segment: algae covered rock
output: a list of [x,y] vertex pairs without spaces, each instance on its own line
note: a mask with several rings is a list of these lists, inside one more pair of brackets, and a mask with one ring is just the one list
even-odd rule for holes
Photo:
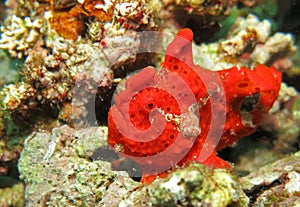
[[200,164],[194,163],[185,168],[178,169],[170,174],[167,178],[162,179],[158,179],[149,185],[145,185],[135,192],[133,192],[127,200],[121,202],[120,206],[164,206],[168,207],[183,206],[210,206],[214,207],[234,205],[235,206],[247,206],[249,200],[243,192],[238,182],[230,172],[224,169],[213,169]]
[[[21,182],[13,179],[7,176],[1,176],[0,179],[0,206],[3,207],[9,206],[18,207],[23,207],[24,205],[24,197],[23,199],[24,191],[24,184]],[[6,185],[9,184],[9,186]]]
[[252,206],[299,206],[300,200],[300,173],[299,175],[300,167],[300,152],[295,154],[276,161],[263,167],[256,171],[240,179],[244,192],[249,196],[251,205]]
[[[92,142],[95,148],[106,145],[104,139],[107,129],[99,127],[83,129],[77,131],[67,126],[63,126],[58,128],[53,128],[52,133],[44,132],[38,132],[33,134],[26,138],[25,145],[20,157],[19,164],[20,178],[24,180],[26,187],[25,194],[26,206],[94,206],[99,202],[109,186],[120,174],[111,170],[111,164],[103,161],[90,161],[89,159],[79,157],[90,153],[89,137],[94,137],[98,142]],[[86,147],[83,147],[84,140],[88,143]],[[129,175],[123,172],[122,177]]]
[[24,180],[26,186],[25,191],[26,206],[108,206],[112,207],[117,206],[226,206],[230,205],[241,206],[246,206],[249,200],[242,191],[240,185],[235,178],[229,171],[222,169],[214,169],[198,164],[192,164],[184,168],[179,168],[171,172],[167,178],[160,178],[149,184],[144,185],[131,179],[126,171],[112,171],[111,163],[101,160],[90,160],[91,153],[100,147],[107,147],[107,127],[93,127],[85,129],[76,130],[67,126],[61,126],[52,130],[52,132],[35,132],[26,138],[24,146],[19,162],[20,179]]
[[101,160],[90,161],[91,153],[100,147],[107,147],[107,127],[93,127],[85,129],[76,130],[67,126],[55,128],[51,132],[36,132],[27,137],[19,162],[20,178],[24,180],[26,186],[25,191],[26,206],[133,206],[208,206],[259,206],[276,204],[286,206],[295,206],[299,201],[299,185],[300,158],[299,153],[277,161],[258,170],[239,180],[230,172],[224,169],[215,169],[199,164],[193,163],[183,168],[178,168],[169,173],[168,177],[157,179],[151,183],[143,185],[134,181],[129,177],[127,172],[121,171],[112,171],[111,163]]

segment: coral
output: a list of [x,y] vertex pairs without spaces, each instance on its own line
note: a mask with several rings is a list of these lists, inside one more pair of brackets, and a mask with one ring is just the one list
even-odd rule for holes
[[[66,104],[70,103],[75,83],[81,87],[85,87],[83,91],[89,93],[83,101],[85,105],[93,95],[98,85],[101,89],[98,94],[102,94],[112,85],[113,75],[112,66],[118,67],[125,62],[134,61],[138,47],[140,43],[132,29],[141,30],[152,30],[157,28],[145,2],[100,2],[87,0],[75,2],[69,1],[31,1],[7,2],[10,9],[9,15],[2,28],[3,32],[0,40],[2,47],[8,50],[12,56],[26,59],[22,72],[23,78],[21,82],[5,86],[1,93],[3,100],[2,107],[17,117],[21,116],[25,117],[33,111],[49,105],[54,108],[59,108]],[[64,24],[63,21],[72,21],[80,26],[90,25],[87,36],[78,39],[78,32],[72,23]],[[69,35],[71,39],[77,39],[76,42],[61,37],[52,30],[57,27]],[[69,124],[74,117],[68,117],[62,119]],[[78,110],[78,116],[85,112]],[[76,11],[66,13],[67,9]],[[112,15],[116,16],[112,22]],[[68,31],[69,24],[72,31]],[[108,17],[104,18],[104,12]],[[74,19],[72,15],[77,15]],[[98,75],[93,73],[100,72]]]
[[[37,132],[32,134],[26,138],[23,150],[18,165],[20,173],[20,178],[23,179],[26,185],[25,196],[27,206],[41,206],[45,205],[56,206],[94,206],[99,202],[109,186],[116,180],[120,173],[112,171],[110,163],[102,161],[90,161],[86,156],[90,154],[92,150],[90,141],[93,139],[94,148],[100,147],[106,145],[106,135],[107,128],[101,127],[84,129],[77,131],[67,126],[63,126],[58,128],[53,128],[52,133],[46,132]],[[129,174],[123,173],[120,174],[124,177]]]
[[33,133],[26,138],[23,150],[18,164],[21,179],[25,181],[26,187],[25,192],[26,206],[42,206],[46,205],[57,206],[117,206],[121,205],[142,206],[163,206],[181,204],[178,206],[198,206],[201,204],[210,204],[213,206],[233,204],[239,206],[244,206],[248,203],[248,199],[242,191],[239,184],[236,180],[227,170],[221,169],[214,169],[198,164],[192,164],[181,169],[177,169],[164,179],[159,179],[148,185],[142,185],[138,182],[133,181],[125,171],[111,171],[111,163],[100,160],[90,160],[91,152],[99,147],[105,147],[107,143],[107,127],[93,127],[85,129],[75,130],[67,126],[63,126],[58,128],[54,128],[51,133],[47,132],[37,132]]
[[[227,69],[215,72],[203,69],[193,64],[192,53],[192,46],[193,32],[188,29],[182,29],[167,48],[165,59],[158,73],[153,67],[147,67],[127,80],[125,84],[126,89],[115,96],[115,105],[111,107],[108,120],[109,134],[109,144],[118,152],[125,156],[129,156],[141,165],[143,176],[142,182],[151,181],[153,177],[148,179],[147,176],[162,172],[177,164],[181,165],[186,162],[194,161],[217,167],[229,167],[228,163],[218,158],[214,152],[234,143],[238,139],[254,132],[258,126],[263,114],[266,114],[274,102],[280,89],[281,75],[276,69],[260,65],[252,70],[243,67]],[[218,129],[220,130],[220,138],[215,144],[216,136]],[[223,113],[222,117],[226,117],[223,123],[220,117],[215,117]],[[216,147],[210,151],[206,152],[210,145]],[[212,129],[214,130],[214,138],[209,134]],[[218,125],[214,127],[214,116],[217,121]],[[206,143],[206,138],[213,140]],[[216,104],[215,108],[209,104]],[[172,75],[169,71],[173,72],[176,76]],[[226,100],[222,100],[222,95]],[[203,159],[203,150],[205,154]],[[224,125],[224,129],[220,129]]]
[[[16,84],[10,84],[4,87],[1,92],[3,98],[2,104],[4,109],[13,113],[16,112],[21,115],[26,116],[31,109],[36,109],[40,106],[49,105],[53,107],[60,107],[64,104],[69,102],[75,93],[73,101],[78,107],[78,117],[84,112],[79,109],[89,102],[95,96],[98,87],[102,90],[98,93],[103,93],[111,86],[113,79],[113,66],[117,67],[126,62],[134,61],[141,42],[134,31],[129,33],[118,36],[105,37],[102,41],[105,42],[105,46],[89,44],[83,40],[75,43],[71,40],[66,40],[60,37],[56,37],[46,41],[47,50],[42,48],[34,52],[30,53],[25,62],[23,70],[23,81]],[[75,116],[69,118],[65,117],[65,121],[69,122],[77,116],[73,114]],[[74,89],[75,83],[77,88]]]
[[[239,183],[229,171],[222,169],[212,169],[192,161],[229,168],[228,163],[217,157],[214,149],[211,156],[204,162],[200,155],[207,154],[212,141],[204,143],[205,136],[214,116],[207,115],[199,116],[203,111],[209,114],[213,96],[221,95],[219,85],[208,85],[208,90],[200,83],[208,82],[195,77],[189,68],[194,68],[193,59],[203,73],[202,66],[218,73],[207,72],[207,76],[218,74],[223,80],[227,98],[226,107],[226,129],[220,142],[214,146],[217,150],[232,144],[239,138],[255,131],[259,124],[265,130],[273,134],[269,137],[273,144],[270,157],[276,152],[276,159],[296,145],[299,134],[299,98],[296,90],[282,83],[279,96],[270,112],[266,115],[279,86],[279,77],[270,74],[277,74],[272,66],[283,72],[292,73],[299,58],[295,55],[293,63],[289,58],[296,50],[292,35],[276,32],[274,24],[265,17],[271,17],[278,25],[283,18],[275,15],[277,3],[281,5],[278,10],[281,17],[287,10],[285,1],[233,0],[175,0],[123,0],[119,1],[107,0],[100,1],[90,0],[7,0],[4,12],[7,16],[1,27],[0,48],[6,54],[1,54],[0,90],[0,175],[9,177],[16,167],[26,137],[24,148],[18,164],[21,179],[25,184],[26,206],[143,206],[173,206],[226,205],[246,206],[249,202],[240,188]],[[175,85],[174,94],[182,92],[183,110],[169,94],[158,89],[143,90],[135,95],[136,100],[131,102],[132,121],[142,130],[163,119],[170,130],[164,132],[160,143],[130,143],[126,146],[119,143],[113,143],[116,153],[109,149],[106,127],[89,127],[105,124],[115,84],[129,73],[149,65],[159,68],[160,62],[150,56],[150,47],[159,48],[167,30],[174,32],[183,27],[189,27],[195,33],[194,37],[188,32],[181,33],[182,37],[189,40],[187,45],[183,44],[167,50],[172,55],[182,55],[190,65],[163,62],[164,70],[149,67],[122,81],[124,86],[118,86],[115,98],[112,103],[120,103],[122,98],[126,99],[129,89],[135,89],[144,84],[141,80],[161,80],[157,86],[167,89]],[[172,137],[182,133],[184,143],[176,143],[185,146],[187,155],[183,155],[175,167],[160,176],[170,176],[165,179],[159,178],[149,184],[142,184],[133,180],[138,180],[141,173],[138,164],[143,163],[137,159],[122,157],[122,153],[144,144],[145,152],[134,151],[134,155],[149,156],[173,144]],[[265,189],[275,187],[282,177],[288,189],[296,185],[299,179],[296,170],[290,173],[286,171],[269,183],[259,183],[257,187],[244,188],[252,202],[256,204],[265,199],[271,202],[271,197]],[[23,206],[24,184],[4,185],[1,179],[0,206]],[[221,22],[228,14],[232,19],[235,11],[239,18],[226,36],[216,42],[203,44],[221,27]],[[167,70],[173,70],[177,66],[184,67],[178,69],[177,74],[189,83],[190,95],[199,95],[194,105],[184,96],[185,88],[167,74]],[[258,16],[246,15],[250,10],[234,11],[241,6],[252,7]],[[251,83],[261,83],[258,95],[251,91]],[[192,38],[201,46],[193,45],[193,58],[189,51]],[[251,80],[237,83],[231,80],[245,76]],[[145,34],[156,30],[153,40],[145,39]],[[268,159],[256,152],[256,159],[261,159],[259,164]],[[98,152],[102,150],[108,155],[94,159]],[[158,113],[149,113],[150,108],[159,106]],[[293,199],[299,189],[286,193]],[[161,160],[155,160],[153,166],[161,164]],[[222,120],[217,120],[217,127],[222,126]],[[173,80],[172,84],[167,84],[166,78]],[[265,115],[262,123],[259,113]],[[256,189],[265,193],[260,196]],[[236,93],[235,87],[243,89]],[[184,79],[186,71],[190,75]],[[118,138],[119,127],[115,132]],[[195,140],[195,147],[190,151]],[[19,64],[20,71],[15,70]],[[144,175],[143,182],[148,181]],[[4,3],[0,4],[1,12]],[[64,123],[69,125],[60,127]]]
[[[289,101],[293,98],[297,96],[297,91],[294,87],[290,86],[289,87],[286,83],[282,83],[281,86],[278,97],[277,102],[285,103]],[[274,110],[272,111],[277,111],[275,110]]]
[[[85,30],[85,23],[91,21],[88,31],[90,37],[94,40],[100,40],[101,37],[106,36],[101,33],[108,33],[114,30],[118,30],[122,29],[127,30],[153,30],[157,28],[147,1],[113,1],[107,0],[103,2],[99,1],[84,0],[82,1],[78,1],[76,5],[72,5],[71,8],[66,11],[56,7],[52,12],[52,16],[50,19],[51,27],[63,37],[76,40],[80,34],[82,36]],[[63,9],[71,6],[67,4]],[[96,20],[92,20],[94,16]],[[62,27],[61,25],[67,25]]]
[[35,91],[33,87],[28,84],[22,82],[18,84],[17,85],[11,84],[4,87],[1,92],[1,96],[3,97],[2,101],[2,105],[4,108],[4,110],[12,111],[18,109],[22,111],[23,110],[28,110],[28,108],[31,108],[36,106],[35,101]]
[[239,206],[248,206],[249,200],[242,191],[239,183],[229,172],[223,169],[212,169],[199,164],[194,163],[184,168],[177,170],[169,174],[167,178],[163,179],[158,179],[150,184],[141,187],[130,195],[127,199],[121,202],[120,205],[127,206],[168,206],[172,207],[179,206],[226,206],[230,205]]
[[153,15],[151,13],[152,9],[148,6],[148,2],[146,1],[126,1],[122,2],[119,2],[121,3],[115,5],[116,9],[115,13],[119,14],[117,15],[113,15],[117,17],[117,21],[119,21],[121,27],[126,29],[141,30],[153,30],[157,29],[156,23],[155,23],[153,19]]
[[286,6],[279,6],[279,1],[275,0],[249,0],[251,1],[245,0],[241,0],[235,5],[230,9],[230,12],[226,18],[220,23],[221,27],[219,31],[213,34],[213,36],[208,40],[212,41],[216,41],[221,38],[225,38],[229,30],[237,19],[246,16],[250,14],[257,16],[261,20],[267,20],[272,24],[271,28],[272,32],[276,31],[279,23],[280,23],[285,15],[283,15],[286,11]]
[[1,31],[0,48],[8,50],[10,54],[14,57],[23,58],[21,57],[27,56],[29,52],[38,41],[42,41],[43,37],[42,32],[44,21],[42,18],[36,18],[34,19],[29,17],[23,18],[13,15],[8,17],[5,21],[3,26],[1,26]]
[[80,137],[80,139],[78,139],[74,148],[77,152],[78,156],[81,157],[87,158],[91,157],[97,147],[102,146],[104,146],[107,142],[107,128],[105,127],[99,127],[101,128],[96,128],[88,130],[80,130],[76,131],[75,135],[76,137]]
[[300,132],[300,128],[299,126],[300,122],[299,109],[300,111],[299,102],[299,96],[297,91],[292,87],[290,87],[283,83],[279,92],[279,96],[271,110],[271,113],[266,116],[264,121],[261,126],[263,129],[272,133],[274,137],[272,141],[273,146],[273,150],[279,154],[289,153],[291,150],[295,150],[293,146],[297,143]]
[[298,153],[276,161],[257,170],[258,171],[253,172],[247,176],[241,178],[241,182],[243,189],[246,193],[251,199],[252,206],[297,206],[299,203],[299,191],[300,193],[299,184],[299,172],[300,162],[299,151]]
[[108,206],[113,207],[122,206],[122,202],[125,200],[125,206],[144,206],[139,204],[143,203],[142,202],[146,203],[147,196],[138,198],[142,203],[135,203],[137,205],[134,205],[130,202],[130,204],[126,202],[127,200],[130,201],[130,198],[129,198],[132,194],[136,192],[138,193],[144,191],[138,188],[141,186],[140,183],[134,181],[126,176],[126,172],[123,176],[120,172],[121,176],[117,177],[114,182],[110,185],[105,193],[102,198],[96,206],[97,207]]
[[284,57],[288,57],[292,55],[296,50],[296,48],[293,44],[292,35],[290,34],[277,33],[272,36],[272,37],[268,38],[266,42],[262,45],[257,45],[254,50],[250,56],[253,62],[258,62],[258,63],[270,65],[276,63],[273,61],[277,60],[281,60]]
[[260,21],[256,16],[250,14],[245,18],[241,17],[237,18],[235,22],[228,32],[226,38],[221,39],[217,42],[206,44],[202,44],[198,46],[195,45],[193,50],[194,54],[195,63],[205,68],[216,70],[221,70],[224,68],[228,68],[236,66],[242,66],[253,67],[258,64],[264,64],[270,66],[275,65],[279,70],[288,71],[290,67],[288,63],[290,57],[296,50],[292,36],[290,34],[276,33],[271,36],[271,23],[267,20]]
[[271,24],[266,20],[261,21],[263,22],[259,22],[257,18],[253,15],[248,15],[246,19],[238,18],[227,34],[227,39],[220,43],[220,49],[222,53],[226,56],[237,56],[249,51],[252,51],[256,44],[265,42],[270,34]]
[[25,203],[23,196],[24,194],[24,185],[22,182],[18,182],[14,181],[14,184],[11,186],[4,188],[3,187],[5,186],[1,186],[7,181],[4,181],[2,180],[6,178],[0,177],[1,184],[0,187],[0,206],[7,207],[5,206],[23,207]]
[[79,36],[83,34],[85,27],[82,16],[80,7],[76,6],[69,11],[57,12],[53,13],[50,19],[51,28],[52,28],[61,36],[65,38],[70,39],[76,40]]
[[[75,82],[89,82],[82,91],[87,91],[90,84],[94,89],[96,84],[92,84],[90,80],[83,78],[90,72],[85,72],[94,69],[92,65],[101,63],[103,71],[98,76],[99,81],[103,76],[101,87],[107,88],[111,86],[113,75],[113,71],[108,67],[111,67],[111,62],[116,66],[120,66],[130,60],[135,61],[135,52],[139,46],[139,41],[135,34],[129,35],[121,27],[117,30],[110,24],[106,24],[107,26],[105,33],[100,32],[99,36],[95,35],[100,27],[91,27],[90,37],[96,41],[101,40],[101,45],[92,45],[90,42],[83,39],[75,42],[61,38],[48,31],[38,30],[47,37],[44,41],[40,40],[33,46],[32,45],[23,52],[30,54],[28,55],[23,71],[24,77],[23,82],[16,84],[6,86],[3,90],[4,102],[4,108],[12,112],[16,111],[21,114],[26,114],[28,110],[40,105],[50,104],[51,106],[60,107],[72,98],[71,90]],[[208,53],[214,57],[209,60],[201,62],[201,66],[206,67],[207,63],[211,65],[211,59],[215,64],[216,69],[232,67],[234,64],[219,58],[223,56],[217,50],[213,51],[211,49],[214,45],[210,45]],[[203,60],[206,54],[195,56],[196,63]],[[50,23],[44,20],[45,28]],[[131,49],[127,52],[121,55],[126,50],[127,46]],[[15,48],[12,53],[19,53]],[[66,120],[70,124],[71,117]],[[274,57],[281,56],[276,53]],[[9,93],[15,94],[14,98]],[[196,46],[196,54],[199,53]],[[98,21],[93,21],[91,25]],[[131,42],[134,46],[129,46]],[[34,48],[34,53],[30,51]],[[93,75],[89,76],[87,77],[95,77]],[[124,37],[119,36],[124,34]],[[202,57],[200,61],[199,57]]]
[[[90,156],[92,148],[90,142],[94,143],[94,148],[106,146],[106,138],[107,128],[95,127],[77,131],[66,126],[54,129],[52,133],[46,132],[38,132],[28,136],[20,159],[19,166],[21,177],[25,182],[26,186],[25,193],[27,206],[59,205],[64,206],[113,206],[199,206],[203,205],[218,206],[234,205],[239,206],[246,206],[250,203],[258,204],[264,201],[272,203],[289,204],[296,203],[298,190],[297,185],[298,177],[299,154],[275,162],[254,172],[238,181],[230,172],[224,169],[213,169],[200,164],[193,163],[183,168],[178,168],[169,174],[167,178],[157,179],[149,184],[142,185],[130,179],[127,173],[123,172],[112,171],[110,163],[103,161],[91,161],[85,157]],[[279,199],[273,199],[276,194]],[[244,190],[249,197],[245,195]]]

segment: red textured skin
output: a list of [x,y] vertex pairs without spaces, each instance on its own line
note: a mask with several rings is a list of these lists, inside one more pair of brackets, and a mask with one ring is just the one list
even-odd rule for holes
[[[193,161],[202,163],[213,167],[230,168],[230,164],[216,156],[216,151],[233,144],[240,138],[255,132],[263,115],[268,112],[277,97],[280,88],[281,78],[281,73],[274,68],[269,68],[263,65],[258,65],[253,71],[244,67],[235,67],[221,71],[213,72],[194,65],[192,55],[192,44],[193,34],[191,30],[187,29],[183,29],[177,35],[173,41],[167,48],[164,62],[160,71],[167,70],[172,72],[179,76],[188,86],[192,92],[196,101],[201,104],[199,110],[201,134],[197,136],[192,146],[188,138],[181,139],[181,144],[175,147],[174,150],[168,153],[166,160],[159,162],[155,162],[136,159],[136,162],[143,166],[152,166],[154,167],[169,166],[165,163],[171,162],[176,156],[180,155],[181,150],[188,150],[182,159],[172,165],[182,165]],[[123,126],[127,129],[129,121],[135,127],[140,130],[146,130],[150,128],[151,124],[149,120],[151,109],[158,108],[164,112],[180,115],[186,112],[187,108],[190,104],[188,95],[184,93],[180,87],[171,84],[165,81],[163,73],[157,72],[152,67],[147,67],[137,74],[127,80],[126,85],[126,90],[115,96],[116,104],[111,107],[108,118],[108,123],[109,133],[108,140],[111,147],[114,148],[117,144],[123,147],[123,153],[132,157],[145,157],[161,153],[167,149],[173,144],[178,135],[181,135],[174,121],[165,122],[165,127],[162,134],[150,141],[137,141],[133,140],[135,134],[132,134],[133,137],[127,137],[122,134],[116,124]],[[215,103],[218,111],[225,111],[226,115],[225,125],[220,124],[222,135],[213,153],[209,155],[205,161],[199,159],[200,154],[206,139],[213,139],[213,137],[207,137],[211,129],[212,113],[210,99],[208,95],[208,91],[214,91],[219,94],[218,89],[211,77],[218,77],[221,81],[226,96],[226,105],[219,103]],[[242,118],[242,106],[247,97],[255,95],[259,94],[257,99],[252,108],[246,110],[247,116],[251,116],[251,124],[244,124]],[[151,171],[144,167],[142,182],[151,182],[155,177]],[[179,98],[176,99],[165,90],[161,89],[164,87],[173,87]],[[123,103],[129,101],[129,109],[126,109]],[[117,114],[113,119],[112,112],[113,110]],[[163,172],[158,175],[163,176],[167,172]],[[178,105],[178,101],[182,104],[182,108]],[[125,113],[129,113],[128,119]],[[155,118],[159,121],[159,116]]]

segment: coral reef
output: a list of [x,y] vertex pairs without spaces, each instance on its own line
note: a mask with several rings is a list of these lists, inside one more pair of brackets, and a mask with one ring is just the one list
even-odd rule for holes
[[212,206],[225,206],[230,204],[234,204],[238,206],[244,206],[248,203],[248,199],[241,189],[239,184],[233,176],[227,171],[223,169],[214,169],[208,168],[200,164],[192,164],[185,168],[174,171],[166,179],[159,179],[149,185],[142,186],[129,178],[127,173],[122,171],[111,171],[111,164],[105,161],[90,161],[88,158],[96,148],[106,146],[105,136],[106,138],[107,128],[102,127],[83,129],[77,131],[67,126],[63,126],[58,128],[54,128],[52,133],[46,132],[40,132],[34,133],[26,138],[24,149],[21,154],[19,164],[20,176],[25,182],[26,186],[25,197],[27,206],[59,205],[60,206],[117,206],[117,204],[139,206],[179,206],[191,206],[196,206],[208,204]]
[[223,169],[214,169],[208,168],[200,164],[192,164],[182,169],[178,169],[170,174],[166,179],[159,179],[148,185],[142,187],[136,191],[131,193],[131,195],[125,200],[120,202],[120,205],[129,206],[164,206],[168,207],[183,206],[216,206],[214,207],[231,205],[238,206],[247,206],[249,200],[245,195],[236,179],[227,171]]
[[300,190],[299,187],[299,173],[300,161],[299,152],[295,154],[285,158],[278,160],[272,163],[261,168],[245,177],[241,178],[241,181],[243,188],[247,195],[251,195],[251,200],[250,201],[252,206],[295,206],[299,205],[300,200],[299,195]]
[[300,101],[298,93],[293,86],[288,87],[284,82],[281,86],[281,89],[279,93],[279,96],[272,109],[270,114],[267,115],[262,125],[262,128],[267,131],[272,132],[274,137],[272,141],[273,149],[276,153],[284,154],[297,149],[296,145],[297,145],[299,134],[300,136],[300,126],[299,128],[300,121],[299,110],[300,104],[299,106]]
[[[77,131],[65,125],[58,128],[54,128],[51,134],[47,132],[40,132],[34,133],[26,138],[24,147],[18,165],[21,179],[23,179],[26,185],[25,197],[27,206],[41,206],[45,205],[56,206],[94,206],[101,199],[109,185],[119,176],[127,177],[125,173],[118,175],[117,173],[110,170],[110,163],[102,161],[97,161],[91,162],[86,156],[91,155],[93,151],[92,146],[95,148],[106,145],[105,136],[107,132],[107,128],[101,127],[85,129],[81,131]],[[91,143],[91,138],[94,141]]]
[[[26,206],[33,206],[53,205],[70,206],[117,206],[121,205],[128,206],[197,206],[201,205],[220,206],[234,205],[239,206],[247,206],[249,202],[258,204],[264,202],[293,204],[297,202],[297,182],[297,168],[299,164],[299,155],[297,154],[278,161],[246,176],[241,178],[240,182],[225,169],[214,169],[198,164],[191,164],[183,168],[179,168],[170,173],[167,178],[158,179],[151,183],[143,186],[131,179],[125,171],[112,171],[110,162],[103,161],[90,161],[88,158],[97,147],[102,147],[106,145],[105,139],[107,132],[107,128],[89,128],[76,131],[68,126],[53,129],[51,134],[47,132],[37,132],[27,137],[19,163],[20,173],[26,184]],[[274,194],[280,195],[280,199],[274,200]]]
[[[1,174],[7,174],[13,166],[6,164],[12,161],[16,162],[22,149],[23,140],[31,130],[39,130],[43,129],[50,130],[55,126],[59,126],[61,122],[70,124],[72,126],[74,121],[86,120],[89,115],[84,106],[94,100],[98,86],[101,90],[96,94],[101,95],[113,84],[113,66],[118,67],[125,62],[135,61],[136,51],[140,44],[134,31],[127,32],[107,23],[107,36],[103,36],[99,39],[87,35],[85,39],[79,38],[76,42],[59,36],[50,28],[51,16],[46,2],[36,2],[21,1],[17,2],[7,1],[9,15],[1,28],[1,47],[8,51],[12,57],[21,58],[26,61],[21,71],[22,81],[5,85],[1,90],[1,145],[0,149],[1,165]],[[3,71],[10,70],[5,76],[15,72],[10,64],[4,63],[6,59],[2,56]],[[76,96],[77,109],[75,112],[70,102],[74,92]],[[11,77],[7,78],[3,76],[5,83],[11,82]],[[18,128],[15,124],[26,126],[26,130]],[[50,117],[44,114],[48,109]],[[76,82],[78,89],[73,90]],[[56,116],[61,121],[53,120]],[[102,39],[101,43],[91,41],[98,41]],[[131,20],[135,20],[132,15]]]
[[[219,205],[250,206],[274,205],[295,206],[299,203],[298,153],[253,172],[257,168],[288,153],[299,150],[299,62],[299,54],[295,46],[299,44],[299,24],[294,13],[299,10],[299,1],[267,0],[192,0],[123,0],[119,1],[69,0],[8,0],[0,3],[1,32],[0,37],[0,172],[0,206],[179,206]],[[236,166],[232,169],[241,169],[252,174],[239,180],[229,171],[222,169],[213,169],[194,163],[176,167],[166,174],[167,178],[157,178],[153,183],[144,184],[134,181],[140,179],[139,165],[132,160],[119,156],[108,147],[107,123],[108,109],[116,101],[112,99],[113,89],[128,74],[150,65],[159,68],[161,55],[151,53],[163,53],[170,40],[166,32],[176,33],[184,27],[192,29],[195,35],[193,49],[195,64],[219,72],[226,68],[256,68],[259,63],[274,67],[283,72],[283,82],[278,97],[268,115],[264,116],[256,133],[247,139],[252,142],[239,142],[233,149],[239,151],[234,154]],[[166,116],[169,123],[175,123],[176,129],[192,137],[206,131],[196,125],[195,107],[191,107],[182,117]],[[246,97],[243,109],[254,107],[258,96]],[[242,117],[242,125],[253,126],[253,120],[248,113]],[[125,79],[122,86],[118,86],[116,94],[120,94],[127,88]],[[118,153],[125,149],[121,145],[116,145]],[[221,152],[217,155],[226,160],[230,160]],[[247,147],[250,153],[241,153]],[[223,147],[231,143],[221,142]],[[204,106],[208,99],[203,98]],[[245,148],[238,148],[241,143]]]
[[[27,58],[23,70],[24,74],[23,81],[16,84],[11,84],[4,87],[1,92],[3,99],[2,104],[5,110],[17,113],[21,115],[26,116],[29,111],[43,105],[49,105],[55,107],[59,107],[63,104],[71,100],[73,92],[76,93],[77,98],[85,98],[79,100],[82,102],[88,98],[88,94],[95,94],[98,87],[105,89],[109,88],[112,84],[113,74],[112,67],[119,65],[125,62],[134,60],[140,43],[136,39],[135,33],[129,33],[128,35],[103,38],[106,44],[106,48],[98,48],[102,45],[94,46],[83,41],[79,41],[75,43],[70,40],[66,40],[59,38],[47,41],[47,46],[51,52],[46,51],[42,49],[30,54]],[[78,89],[74,91],[70,90],[74,87],[75,83],[79,86],[86,88],[80,88],[82,96],[78,93]]]
[[[89,64],[98,64],[95,58],[91,58],[94,53],[100,62],[104,62],[102,75],[103,79],[102,84],[107,83],[106,87],[110,87],[112,83],[112,74],[110,61],[119,66],[127,61],[136,59],[134,53],[139,46],[136,38],[122,39],[121,35],[116,39],[115,35],[127,34],[121,29],[117,30],[111,28],[106,30],[105,36],[101,35],[97,35],[97,27],[92,24],[89,30],[92,39],[97,40],[101,39],[101,45],[92,45],[83,39],[75,42],[61,38],[50,32],[41,28],[36,31],[43,34],[48,38],[43,40],[40,34],[40,40],[34,46],[30,45],[22,51],[18,51],[15,47],[9,49],[11,54],[28,54],[23,71],[24,76],[23,81],[15,85],[10,85],[3,89],[2,96],[6,96],[4,99],[4,108],[10,111],[17,111],[23,114],[29,109],[41,105],[47,104],[58,106],[71,99],[72,95],[70,91],[76,81],[80,81],[86,75],[84,71],[90,70]],[[234,26],[227,39],[217,44],[202,45],[194,48],[195,64],[201,63],[201,67],[218,69],[227,68],[237,65],[247,65],[252,66],[258,61],[270,65],[278,59],[288,58],[295,49],[292,44],[290,35],[277,34],[264,41],[269,35],[268,29],[259,30],[250,25],[260,25],[259,21],[253,16],[249,16],[246,20],[238,20],[241,26]],[[130,45],[129,40],[136,46],[130,48],[130,53],[127,57],[119,51],[120,44],[123,47],[122,52],[126,51],[126,45]],[[261,23],[263,28],[269,28],[270,24],[266,21]],[[255,51],[265,51],[263,56],[257,56]],[[273,43],[274,39],[285,40],[280,44]],[[253,52],[249,55],[249,43],[248,39],[250,40]],[[36,19],[35,21],[41,21],[48,26],[49,22],[41,19]],[[229,39],[236,34],[242,34],[234,39]],[[230,54],[230,59],[228,51],[235,51],[237,54]],[[251,57],[245,62],[245,56]],[[241,50],[237,50],[237,44]],[[260,57],[259,61],[254,57]],[[260,46],[261,41],[265,44]],[[85,64],[88,59],[90,63]],[[10,28],[8,21],[7,28]],[[265,37],[256,39],[255,37]],[[34,53],[30,51],[34,48]],[[11,92],[14,96],[9,95]],[[97,21],[93,22],[97,25]],[[242,41],[237,41],[237,38]]]
[[[79,35],[83,35],[86,29],[85,22],[91,21],[88,31],[90,36],[95,40],[105,36],[101,33],[106,33],[113,30],[126,30],[130,29],[137,30],[153,30],[157,28],[156,24],[153,19],[153,15],[151,13],[151,7],[149,7],[147,1],[112,1],[108,0],[104,2],[100,1],[82,0],[84,1],[73,2],[64,6],[53,5],[52,15],[50,19],[51,27],[59,33],[63,37],[76,40]],[[65,27],[61,27],[62,24],[67,26]]]
[[[266,19],[261,22],[253,15],[248,15],[246,19],[242,18],[238,18],[227,34],[227,39],[220,43],[220,49],[222,53],[226,56],[233,56],[233,57],[241,55],[247,51],[245,50],[252,51],[255,46],[259,43],[264,43],[267,39],[270,34],[271,25]],[[260,62],[263,63],[265,62]]]
[[[27,2],[20,1],[16,6],[11,2],[7,2],[12,14],[8,16],[1,29],[0,48],[6,49],[14,57],[26,57],[25,65],[22,72],[24,76],[22,82],[6,86],[2,91],[3,108],[9,111],[26,117],[28,110],[45,105],[59,108],[73,97],[71,90],[77,82],[87,82],[87,87],[96,88],[93,82],[96,78],[100,87],[109,88],[112,84],[113,75],[112,66],[118,67],[125,62],[135,60],[135,52],[139,46],[134,30],[155,30],[156,26],[146,2],[110,2],[82,1],[78,2],[44,1]],[[80,37],[79,27],[85,27],[89,25],[85,30],[87,34],[84,38]],[[99,71],[102,70],[99,75],[91,74]],[[64,38],[77,39],[76,42]],[[107,12],[110,17],[104,18]],[[68,8],[72,11],[64,11]],[[89,63],[84,63],[90,59]]]
[[30,51],[38,41],[42,41],[43,37],[43,26],[44,22],[42,18],[37,19],[33,19],[29,17],[23,18],[19,17],[15,15],[12,15],[7,18],[4,23],[0,30],[1,31],[0,48],[8,50],[10,54],[14,57],[21,58],[28,55]]
[[[237,65],[242,66],[253,67],[258,64],[264,64],[270,66],[274,65],[275,66],[282,71],[287,71],[292,68],[290,64],[283,64],[289,61],[289,58],[295,53],[296,49],[292,36],[289,34],[285,34],[278,32],[272,35],[271,34],[271,23],[267,20],[260,21],[256,16],[250,14],[245,18],[239,17],[227,33],[226,39],[221,39],[217,42],[195,46],[193,51],[194,55],[195,63],[205,68],[216,70],[221,70],[225,68],[229,68]],[[280,60],[281,64],[278,64]]]

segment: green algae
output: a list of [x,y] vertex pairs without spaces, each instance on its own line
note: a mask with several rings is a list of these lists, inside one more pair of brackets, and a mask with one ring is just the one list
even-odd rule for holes
[[[18,182],[14,181],[13,180],[14,184],[8,187],[2,188],[0,188],[0,206],[6,207],[7,206],[19,207],[23,207],[25,203],[23,195],[24,195],[24,188],[25,188],[23,183],[19,181]],[[6,179],[12,180],[12,178],[6,178],[0,177],[0,182],[2,185],[5,181],[1,180],[4,179],[8,180]]]

